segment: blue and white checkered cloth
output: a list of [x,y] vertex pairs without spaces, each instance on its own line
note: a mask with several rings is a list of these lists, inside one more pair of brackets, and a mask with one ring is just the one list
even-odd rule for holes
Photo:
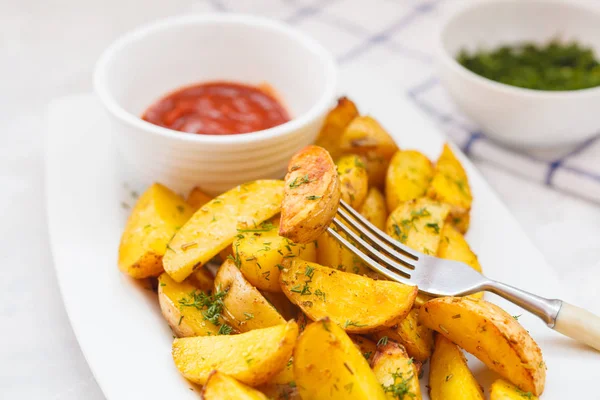
[[205,0],[194,4],[193,12],[217,11],[255,14],[282,20],[295,26],[318,40],[334,54],[341,69],[359,65],[369,69],[376,80],[382,80],[403,92],[436,121],[439,127],[470,157],[479,161],[489,163],[544,185],[600,203],[600,137],[596,137],[572,147],[555,150],[519,150],[509,149],[489,140],[479,128],[461,113],[449,99],[437,79],[433,64],[433,51],[437,32],[447,15],[468,0],[352,0]]

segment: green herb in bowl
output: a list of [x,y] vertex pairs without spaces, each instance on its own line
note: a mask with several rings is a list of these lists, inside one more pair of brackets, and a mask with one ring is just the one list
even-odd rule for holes
[[479,75],[495,81],[513,86],[537,90],[556,91],[577,90],[600,86],[600,64],[591,48],[583,46],[577,42],[565,43],[554,40],[545,45],[538,45],[531,43],[524,43],[519,45],[503,46],[491,51],[481,50],[472,53],[462,50],[457,57],[458,62],[471,71]]

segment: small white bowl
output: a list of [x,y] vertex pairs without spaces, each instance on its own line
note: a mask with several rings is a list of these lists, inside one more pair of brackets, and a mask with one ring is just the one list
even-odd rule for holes
[[520,88],[498,83],[478,75],[461,66],[456,60],[459,51],[465,49],[471,52],[481,49],[494,49],[501,45],[528,42],[544,44],[554,38],[566,41],[574,40],[595,50],[596,56],[600,58],[600,14],[592,9],[564,2],[529,0],[494,0],[472,4],[453,15],[441,30],[438,62],[440,81],[455,101],[470,118],[480,125],[484,133],[497,140],[516,147],[531,146],[549,147],[581,141],[600,132],[600,87],[573,91],[552,92]]
[[[116,143],[126,162],[132,167],[139,182],[158,181],[179,192],[184,192],[197,185],[211,194],[220,193],[238,184],[254,179],[283,177],[289,159],[297,150],[314,141],[336,94],[336,71],[334,59],[321,45],[291,27],[265,18],[228,14],[210,14],[170,18],[142,27],[124,35],[108,48],[97,63],[94,78],[95,90],[110,115]],[[141,119],[142,113],[154,102],[175,89],[191,84],[218,80],[255,84],[266,82],[272,86],[293,118],[290,122],[262,131],[235,135],[207,135],[183,133],[154,125]]]

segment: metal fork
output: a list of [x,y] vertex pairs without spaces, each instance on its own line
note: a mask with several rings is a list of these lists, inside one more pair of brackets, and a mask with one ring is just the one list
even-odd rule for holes
[[466,264],[461,262],[443,259],[421,253],[412,249],[382,232],[346,203],[341,200],[337,215],[333,222],[336,228],[344,233],[352,242],[331,227],[327,228],[330,234],[373,269],[389,279],[405,284],[418,286],[419,291],[435,297],[446,296],[462,296],[482,291],[489,291],[502,297],[539,317],[551,328],[563,334],[600,350],[600,318],[588,311],[558,299],[548,299],[500,282],[489,279]]

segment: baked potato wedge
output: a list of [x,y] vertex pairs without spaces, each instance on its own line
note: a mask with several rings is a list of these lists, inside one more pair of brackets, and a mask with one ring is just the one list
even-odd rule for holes
[[484,400],[482,389],[475,379],[468,367],[466,359],[461,349],[442,335],[437,335],[435,341],[435,349],[430,361],[429,377],[430,395],[431,400],[463,399],[464,400]]
[[299,257],[308,261],[316,261],[316,252],[315,243],[297,244],[278,234],[279,224],[279,218],[274,218],[273,220],[265,221],[257,227],[251,227],[247,229],[238,229],[238,234],[234,240],[233,247],[236,251],[235,257],[239,263],[240,269],[247,280],[259,289],[272,292],[282,292],[279,283],[279,274],[284,260],[288,258]]
[[129,217],[120,241],[118,260],[118,265],[120,270],[134,278],[139,279],[160,275],[163,271],[163,264],[162,260],[170,240],[179,228],[184,225],[193,214],[193,209],[179,196],[161,184],[156,183],[151,186],[140,196]]
[[353,120],[345,129],[340,141],[340,146],[343,153],[348,154],[357,154],[363,157],[367,171],[370,185],[382,188],[384,184],[386,172],[390,161],[393,155],[399,150],[394,140],[382,126],[373,118],[369,116],[359,116]]
[[263,296],[278,312],[286,321],[290,319],[296,318],[298,314],[298,308],[293,304],[289,300],[282,292],[274,292],[260,291]]
[[204,336],[215,335],[219,334],[220,324],[215,324],[205,317],[207,306],[202,303],[201,299],[209,300],[210,294],[199,289],[187,281],[179,283],[171,279],[168,274],[164,273],[158,277],[158,295],[161,311],[175,335],[179,337]]
[[226,293],[222,300],[224,308],[223,315],[228,324],[240,332],[245,332],[256,329],[265,328],[286,323],[285,319],[278,313],[274,306],[269,303],[256,288],[248,282],[232,260],[226,260],[219,269],[215,278],[215,288]]
[[404,346],[409,355],[418,361],[424,362],[431,356],[433,345],[433,331],[419,322],[418,316],[420,312],[418,308],[413,308],[404,319],[400,321],[394,326],[376,333],[376,337],[380,342],[385,336],[384,343],[388,339],[395,341]]
[[211,372],[216,369],[250,386],[257,386],[265,383],[283,369],[291,357],[298,333],[298,327],[295,321],[290,321],[285,324],[251,331],[235,335],[203,336],[175,339],[173,343],[172,353],[175,364],[184,377],[198,384],[205,385]]
[[418,290],[416,286],[410,286],[391,281],[376,280],[350,273],[343,272],[316,264],[293,258],[285,267],[280,274],[280,283],[284,293],[294,304],[298,305],[309,318],[314,321],[327,317],[333,322],[339,325],[349,333],[365,333],[383,329],[393,324],[407,315],[411,308]]
[[371,340],[363,336],[359,335],[349,335],[351,339],[368,362],[371,364],[377,350],[377,344]]
[[388,398],[393,400],[402,399],[409,399],[420,400],[422,397],[418,378],[419,372],[417,366],[408,355],[402,346],[391,341],[384,345],[379,346],[371,364],[373,372],[378,380],[381,384]]
[[206,384],[203,388],[202,393],[202,400],[228,400],[232,399],[241,400],[268,400],[268,398],[262,393],[240,382],[224,373],[214,370],[209,375]]
[[337,162],[337,170],[339,174],[341,198],[344,201],[356,210],[360,209],[367,195],[368,189],[368,177],[365,165],[362,158],[353,154],[349,154],[341,157]]
[[251,226],[258,224],[272,217],[280,211],[283,194],[283,182],[279,180],[259,180],[241,185],[213,199],[202,207],[178,230],[170,241],[163,260],[165,271],[176,281],[181,282],[186,278],[197,268],[201,267],[222,250],[231,245],[234,238],[238,233],[238,224],[242,223]]
[[[461,233],[452,224],[445,223],[441,231],[441,240],[438,249],[437,256],[441,258],[463,262],[470,266],[478,272],[482,272],[482,269],[477,257]],[[484,294],[483,291],[469,295],[472,297],[482,299]]]
[[188,194],[186,201],[195,211],[202,207],[212,199],[212,197],[205,193],[198,187],[194,187]]
[[359,210],[360,214],[379,229],[385,231],[386,222],[388,216],[385,199],[380,190],[375,187],[370,187],[366,197],[362,205]]
[[393,156],[386,174],[386,181],[385,190],[387,206],[390,212],[394,211],[399,205],[407,201],[419,198],[424,196],[431,181],[434,175],[434,168],[431,162],[426,156],[419,152],[414,150],[397,151]]
[[314,241],[326,230],[336,213],[340,197],[340,181],[333,160],[327,151],[321,147],[312,145],[304,148],[294,155],[288,165],[288,171],[285,178],[285,185],[283,201],[281,209],[281,221],[279,229],[279,235],[289,239],[294,243],[303,244]]
[[342,155],[342,151],[340,147],[340,141],[345,129],[350,123],[355,118],[359,115],[358,109],[352,101],[345,97],[338,98],[337,106],[329,112],[315,144],[326,149],[330,153],[332,158],[335,159]]
[[[317,239],[317,263],[321,265],[339,270],[345,272],[351,272],[360,275],[364,275],[374,277],[378,275],[373,271],[357,256],[345,247],[330,234],[326,231]],[[336,228],[331,227],[341,235],[351,242],[354,242],[347,235]]]
[[365,358],[345,332],[332,321],[326,318],[309,324],[299,338],[294,351],[293,365],[296,382],[301,398],[315,400],[330,399],[381,400],[386,399],[383,389]]
[[491,369],[524,391],[531,392],[538,397],[544,389],[546,371],[540,348],[525,329],[509,314],[496,305],[483,300],[474,299],[467,297],[446,297],[430,300],[421,307],[418,319],[426,326],[435,330],[479,359]]
[[408,201],[401,204],[392,212],[388,218],[386,230],[389,235],[412,248],[425,254],[433,255],[437,254],[440,241],[440,234],[450,209],[448,205],[444,204],[425,198],[419,198],[419,199]]
[[463,220],[468,214],[470,210],[472,202],[472,195],[467,175],[459,160],[457,159],[449,145],[445,144],[442,152],[436,163],[434,176],[427,191],[427,196],[440,202],[448,204],[452,206],[450,214],[454,222],[452,223],[464,233],[468,229]]
[[186,281],[190,283],[197,288],[205,292],[211,292],[214,286],[214,278],[211,272],[205,267],[202,267],[195,270],[186,280]]
[[269,382],[256,388],[269,397],[269,399],[280,400],[289,400],[300,399],[294,377],[293,370],[293,358],[288,361],[288,362],[284,368],[279,373],[269,380]]
[[521,390],[515,386],[509,383],[502,379],[497,379],[499,380],[494,381],[490,389],[490,400],[538,400],[538,397],[534,395],[530,392],[525,392]]

